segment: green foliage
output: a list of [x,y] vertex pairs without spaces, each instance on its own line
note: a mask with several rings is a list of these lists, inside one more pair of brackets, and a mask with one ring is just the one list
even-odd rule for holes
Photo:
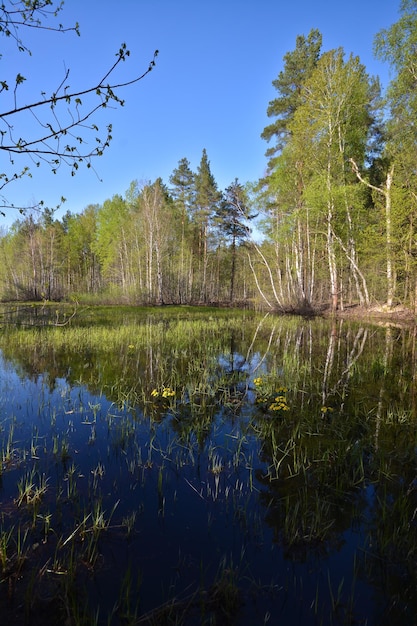
[[[210,219],[214,212],[221,198],[221,194],[218,190],[216,181],[212,173],[206,150],[203,148],[202,156],[195,177],[195,203],[193,207],[193,220],[201,229],[206,230]],[[206,231],[204,235],[207,236]]]
[[169,180],[171,187],[171,194],[175,202],[179,204],[180,210],[184,217],[188,215],[192,209],[193,204],[196,191],[195,186],[195,175],[190,168],[190,164],[187,158],[182,158],[179,162],[177,167],[172,173]]
[[[292,298],[299,302],[310,302],[315,299],[315,283],[320,271],[320,283],[324,278],[317,260],[324,258],[329,268],[328,296],[334,308],[338,306],[337,293],[345,280],[354,284],[357,298],[364,304],[370,300],[365,276],[360,268],[361,261],[358,257],[358,245],[363,226],[362,219],[366,217],[362,207],[363,199],[359,184],[348,164],[349,158],[364,163],[376,120],[377,84],[370,79],[358,58],[351,55],[346,61],[343,49],[335,49],[312,57],[305,54],[298,55],[298,70],[303,77],[296,95],[292,94],[293,107],[288,109],[288,94],[283,90],[282,98],[276,100],[275,110],[287,113],[278,121],[282,130],[279,154],[270,162],[270,171],[263,184],[272,201],[268,208],[269,224],[267,232],[277,247],[277,255],[285,255],[288,266],[295,269],[286,275],[286,282]],[[298,38],[298,46],[306,41],[302,38]]]
[[99,210],[97,214],[97,230],[95,240],[93,243],[93,250],[100,260],[103,270],[103,274],[107,277],[113,277],[117,285],[124,278],[119,275],[120,266],[116,264],[123,247],[123,242],[122,238],[129,228],[129,220],[128,209],[125,201],[121,196],[117,195],[110,200],[105,201],[103,205]]
[[220,231],[226,238],[230,238],[235,243],[241,240],[248,238],[250,231],[247,222],[255,216],[251,215],[244,187],[236,179],[224,192],[222,201],[217,208],[216,215],[216,220]]

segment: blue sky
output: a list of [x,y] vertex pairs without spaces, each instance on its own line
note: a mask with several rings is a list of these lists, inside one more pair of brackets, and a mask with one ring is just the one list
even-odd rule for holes
[[[266,115],[267,103],[277,95],[271,83],[283,67],[283,55],[294,48],[297,34],[307,35],[312,28],[318,28],[323,36],[323,51],[338,47],[359,56],[370,75],[378,75],[384,87],[389,79],[388,67],[373,58],[373,39],[378,30],[388,27],[398,19],[399,0],[244,0],[118,0],[67,0],[58,21],[68,25],[79,22],[82,35],[29,32],[24,40],[32,50],[32,57],[17,52],[9,43],[2,39],[3,69],[15,76],[19,72],[27,78],[18,95],[20,104],[39,99],[41,91],[54,91],[61,81],[66,68],[70,68],[70,87],[87,86],[94,83],[114,61],[121,42],[126,42],[131,54],[116,76],[117,80],[132,78],[146,69],[155,49],[159,50],[156,68],[146,78],[123,92],[125,107],[107,111],[97,120],[103,127],[110,121],[113,125],[113,142],[105,154],[94,162],[97,175],[91,170],[81,169],[74,178],[64,167],[55,176],[45,167],[34,170],[32,178],[13,183],[7,190],[8,200],[25,207],[42,200],[53,208],[63,195],[67,200],[58,216],[67,210],[78,213],[89,204],[100,203],[116,194],[124,195],[132,181],[152,181],[161,176],[166,183],[181,157],[187,157],[193,170],[197,169],[203,148],[207,150],[213,174],[220,189],[224,189],[237,177],[240,182],[255,181],[265,172],[267,143],[259,136],[269,121]],[[0,225],[11,223],[17,215],[10,211]],[[2,157],[1,169],[11,172],[6,158]],[[30,131],[31,121],[27,120],[21,134]],[[7,106],[3,99],[2,110]]]

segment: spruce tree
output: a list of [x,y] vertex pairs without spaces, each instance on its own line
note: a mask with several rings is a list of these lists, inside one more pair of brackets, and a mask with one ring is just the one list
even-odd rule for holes
[[192,264],[192,254],[189,246],[187,246],[187,239],[189,228],[189,223],[190,213],[192,209],[195,195],[195,175],[190,168],[190,164],[187,158],[182,158],[179,162],[177,167],[173,172],[169,179],[171,186],[171,195],[175,203],[179,213],[181,222],[181,239],[180,246],[179,265],[177,275],[177,299],[181,304],[189,300],[191,296],[192,274],[191,268]]
[[218,189],[217,184],[211,170],[206,150],[203,149],[201,160],[195,178],[195,204],[192,218],[197,232],[197,241],[200,276],[200,290],[199,299],[205,302],[207,299],[207,283],[208,247],[209,231],[211,226],[211,222],[216,209],[221,199],[221,193]]

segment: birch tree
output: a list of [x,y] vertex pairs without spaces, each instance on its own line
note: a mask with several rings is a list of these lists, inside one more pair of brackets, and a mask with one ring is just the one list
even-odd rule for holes
[[366,304],[369,300],[366,278],[360,268],[357,250],[357,238],[360,233],[360,212],[355,205],[357,201],[355,184],[347,164],[349,156],[356,155],[362,162],[364,158],[372,122],[370,110],[375,87],[358,58],[351,55],[345,63],[343,49],[338,49],[323,54],[303,89],[303,101],[297,110],[290,126],[292,133],[292,142],[296,147],[296,152],[308,162],[309,179],[303,193],[305,201],[312,206],[320,217],[320,222],[317,226],[325,240],[325,249],[327,260],[332,311],[336,311],[340,303],[340,294],[346,289],[343,279],[345,268],[353,278],[358,298]]
[[[409,297],[417,311],[417,175],[415,163],[417,158],[417,129],[415,121],[417,117],[417,0],[402,0],[400,4],[400,18],[390,28],[381,30],[375,38],[375,51],[377,58],[389,63],[393,76],[387,91],[386,98],[388,113],[386,128],[387,138],[384,155],[386,166],[386,179],[383,187],[378,187],[377,192],[385,196],[387,268],[387,306],[392,305],[396,287],[396,278],[399,272],[404,276],[404,297]],[[408,282],[414,282],[414,290],[408,287]]]
[[92,250],[97,256],[100,261],[103,275],[108,287],[112,286],[115,291],[122,295],[127,296],[128,288],[132,286],[133,278],[130,268],[130,244],[131,222],[127,203],[121,195],[116,195],[110,200],[106,200],[97,212],[97,227],[96,238],[92,246]]
[[143,186],[139,198],[139,205],[143,232],[146,245],[146,290],[148,297],[148,301],[160,305],[166,303],[166,296],[168,293],[171,301],[171,293],[170,284],[175,275],[171,270],[171,266],[175,264],[174,250],[170,244],[177,239],[178,232],[174,224],[172,209],[172,203],[167,190],[161,179],[157,179],[154,183],[148,183]]
[[[294,152],[289,146],[292,134],[290,126],[298,107],[302,104],[303,87],[316,66],[321,55],[322,36],[318,30],[312,29],[307,37],[301,35],[297,36],[295,49],[284,56],[284,67],[272,84],[277,91],[277,97],[270,101],[266,114],[274,120],[263,131],[261,137],[271,144],[266,153],[269,159],[266,177],[260,181],[261,195],[257,204],[266,205],[267,218],[264,223],[265,231],[273,246],[273,257],[270,264],[258,246],[253,247],[257,251],[261,265],[268,264],[267,270],[268,280],[273,288],[272,297],[281,309],[284,301],[305,307],[312,301],[314,289],[314,248],[310,237],[309,220],[309,210],[304,204],[303,198],[304,178],[305,174],[304,159],[298,155],[294,159]],[[306,220],[301,217],[306,210]]]
[[80,214],[67,214],[64,218],[66,234],[63,242],[66,259],[64,272],[67,296],[76,293],[82,293],[93,294],[99,291],[101,287],[101,274],[99,261],[93,249],[96,237],[98,205],[89,205]]

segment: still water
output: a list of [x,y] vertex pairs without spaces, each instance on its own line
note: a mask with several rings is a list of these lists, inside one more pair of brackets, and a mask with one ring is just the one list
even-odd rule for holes
[[57,623],[70,613],[75,624],[96,624],[414,624],[417,611],[416,329],[316,319],[308,320],[232,311],[175,310],[98,309],[78,312],[71,320],[57,312],[45,319],[39,312],[25,324],[3,326],[0,337],[1,564],[0,609],[32,623]]

